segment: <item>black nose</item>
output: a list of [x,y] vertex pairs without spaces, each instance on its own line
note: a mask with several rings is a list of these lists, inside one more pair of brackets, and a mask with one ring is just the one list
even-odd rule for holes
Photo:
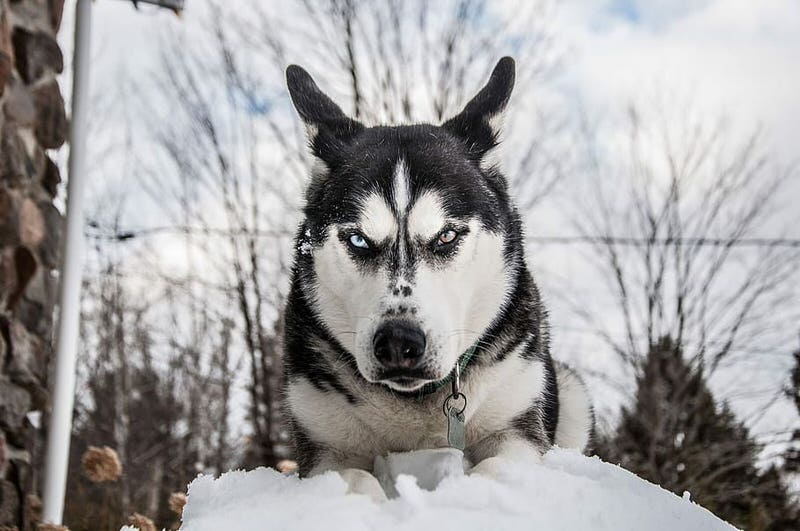
[[373,347],[375,356],[385,369],[413,369],[417,367],[422,359],[426,344],[425,336],[421,329],[408,323],[400,321],[392,321],[383,324],[379,327],[373,339]]

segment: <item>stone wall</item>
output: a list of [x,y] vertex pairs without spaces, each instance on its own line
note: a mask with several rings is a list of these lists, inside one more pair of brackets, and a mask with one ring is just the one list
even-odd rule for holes
[[35,470],[41,435],[38,429],[39,419],[48,402],[47,381],[48,364],[51,354],[52,312],[56,285],[54,274],[58,259],[61,216],[52,203],[60,180],[58,169],[47,153],[63,145],[68,132],[64,104],[56,77],[63,70],[63,58],[55,37],[61,21],[64,0],[0,0],[0,529],[35,529],[40,509]]

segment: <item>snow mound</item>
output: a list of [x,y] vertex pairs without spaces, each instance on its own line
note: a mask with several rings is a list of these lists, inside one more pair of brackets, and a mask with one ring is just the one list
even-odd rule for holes
[[217,479],[201,475],[190,484],[181,531],[217,531],[221,529],[234,529],[239,531],[335,529],[348,530],[404,530],[433,529],[466,531],[471,530],[566,529],[575,530],[730,530],[734,528],[700,506],[652,484],[617,466],[567,450],[555,449],[546,454],[541,465],[522,465],[506,471],[497,479],[456,474],[443,480],[434,491],[422,490],[413,476],[399,475],[395,486],[399,497],[382,503],[375,503],[365,496],[346,494],[346,485],[338,474],[330,473],[307,479],[283,475],[271,469],[261,468],[248,472],[240,471],[228,472]]

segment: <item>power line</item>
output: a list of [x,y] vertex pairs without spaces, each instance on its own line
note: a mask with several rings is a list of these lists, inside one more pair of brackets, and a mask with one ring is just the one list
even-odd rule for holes
[[626,246],[636,246],[641,247],[649,245],[681,246],[744,247],[781,247],[800,248],[800,239],[782,238],[742,238],[738,239],[693,237],[669,238],[648,238],[605,236],[533,236],[525,238],[527,242],[546,245],[551,244],[596,244]]
[[[665,238],[650,238],[607,236],[527,236],[526,242],[543,245],[568,245],[593,244],[641,247],[651,245],[677,246],[741,247],[775,248],[779,247],[800,248],[800,239],[790,238],[743,238],[737,239],[697,237]],[[96,222],[91,222],[87,225],[96,231],[86,233],[86,237],[97,240],[125,241],[162,234],[188,234],[225,237],[238,236],[268,238],[285,238],[294,236],[294,232],[287,230],[252,229],[245,227],[223,228],[217,227],[167,226],[133,229],[119,229],[112,232],[105,231]]]
[[111,231],[106,231],[99,224],[89,221],[88,226],[97,232],[85,232],[85,237],[97,240],[120,241],[125,241],[164,234],[215,236],[225,237],[236,236],[282,238],[294,236],[294,232],[286,230],[275,230],[251,229],[246,227],[232,228],[186,226],[178,225],[131,229],[118,229]]

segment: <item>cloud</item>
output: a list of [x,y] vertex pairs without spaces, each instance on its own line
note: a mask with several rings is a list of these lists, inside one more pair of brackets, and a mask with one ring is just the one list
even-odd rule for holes
[[764,3],[745,0],[675,1],[616,0],[602,3],[573,0],[563,6],[556,32],[571,46],[558,89],[581,100],[590,111],[612,109],[656,86],[669,91],[693,92],[701,107],[712,112],[726,111],[736,118],[736,123],[747,128],[764,124],[777,153],[788,161],[797,158],[794,132],[800,119],[800,70],[796,65],[800,54],[800,11],[793,0],[772,0]]

